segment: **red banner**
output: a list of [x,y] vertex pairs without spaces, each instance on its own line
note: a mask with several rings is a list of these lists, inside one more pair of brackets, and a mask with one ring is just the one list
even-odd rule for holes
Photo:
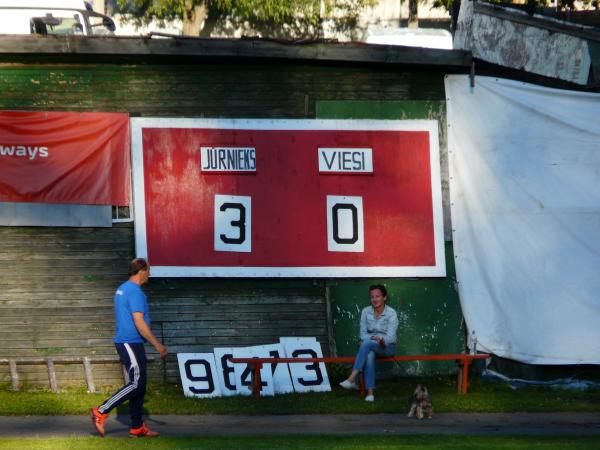
[[149,257],[154,276],[441,276],[445,274],[437,134],[437,122],[401,122],[385,123],[353,121],[236,121],[164,119],[132,119],[136,202],[136,238],[139,256]]
[[130,196],[129,118],[127,114],[115,113],[30,112],[0,111],[0,201],[105,205],[130,205]]

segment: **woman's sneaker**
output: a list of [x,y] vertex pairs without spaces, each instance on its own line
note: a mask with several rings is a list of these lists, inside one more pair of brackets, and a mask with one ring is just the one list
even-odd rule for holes
[[354,389],[354,390],[358,389],[358,387],[355,383],[348,380],[345,380],[338,384],[343,388],[346,389]]
[[374,395],[368,395],[365,397],[365,401],[370,402],[374,402]]
[[129,432],[130,437],[155,437],[159,436],[159,433],[153,431],[148,428],[144,422],[143,422],[141,427],[137,428],[131,428]]

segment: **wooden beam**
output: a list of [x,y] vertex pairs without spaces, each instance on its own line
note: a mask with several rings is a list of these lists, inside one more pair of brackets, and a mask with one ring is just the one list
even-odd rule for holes
[[19,54],[96,55],[124,56],[137,58],[147,56],[243,59],[295,60],[367,64],[469,67],[471,62],[471,52],[462,50],[448,50],[398,46],[355,43],[329,43],[317,42],[294,44],[255,39],[214,39],[174,37],[170,39],[154,39],[150,37],[108,37],[104,36],[92,37],[70,36],[27,36],[8,35],[0,37],[0,54],[11,55]]
[[56,375],[54,364],[54,362],[52,358],[48,358],[46,359],[48,371],[48,376],[49,380],[50,388],[53,393],[57,393],[58,391]]
[[83,359],[84,371],[86,382],[88,389],[88,393],[95,393],[95,387],[94,383],[92,367],[90,358],[86,356]]

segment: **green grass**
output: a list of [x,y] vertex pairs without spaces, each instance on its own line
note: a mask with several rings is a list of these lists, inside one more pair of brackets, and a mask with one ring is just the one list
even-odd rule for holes
[[288,450],[311,449],[358,449],[367,450],[390,449],[416,450],[435,449],[454,449],[458,450],[481,449],[491,450],[524,449],[543,450],[547,449],[574,450],[600,449],[600,443],[597,437],[579,437],[575,436],[557,437],[535,436],[518,437],[442,436],[422,436],[411,436],[299,436],[281,438],[276,436],[165,438],[132,440],[127,438],[108,438],[102,439],[90,437],[80,438],[12,439],[0,438],[0,449],[13,449],[17,448],[53,450],[71,449],[75,450],[100,449],[195,449],[283,449]]
[[[503,384],[490,382],[473,377],[468,396],[456,394],[455,378],[396,378],[379,381],[376,393],[376,401],[371,404],[366,402],[355,392],[348,392],[334,385],[332,392],[283,395],[255,400],[251,397],[243,397],[208,399],[185,398],[180,387],[172,385],[150,386],[146,398],[146,409],[154,414],[297,414],[376,413],[405,413],[408,408],[408,399],[416,383],[423,382],[430,388],[435,412],[548,412],[577,411],[600,412],[600,390],[577,391],[559,390],[546,387],[530,387],[514,390]],[[73,389],[56,394],[46,391],[32,391],[13,392],[7,389],[0,390],[0,415],[55,415],[86,414],[91,406],[98,405],[111,394],[112,389],[95,394],[88,394],[82,389]],[[126,414],[126,405],[117,412]]]

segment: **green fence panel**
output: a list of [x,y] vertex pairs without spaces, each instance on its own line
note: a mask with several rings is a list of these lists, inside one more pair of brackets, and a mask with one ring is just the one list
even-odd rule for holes
[[441,118],[445,119],[445,101],[441,100],[401,100],[399,101],[318,101],[316,104],[316,115],[319,118],[338,119],[398,119],[404,120],[415,119],[430,119],[437,120]]
[[[370,305],[368,288],[371,284],[380,283],[385,285],[388,290],[388,301],[390,306],[397,310],[399,318],[398,341],[397,354],[433,354],[460,353],[464,348],[464,331],[458,296],[455,286],[456,281],[451,243],[446,243],[446,251],[447,277],[426,279],[404,279],[330,280],[329,287],[336,352],[340,356],[350,356],[356,353],[358,344],[360,313],[363,307]],[[428,375],[453,373],[456,366],[452,361],[430,362],[415,361],[398,363],[392,368],[388,366],[381,372],[409,375]]]

